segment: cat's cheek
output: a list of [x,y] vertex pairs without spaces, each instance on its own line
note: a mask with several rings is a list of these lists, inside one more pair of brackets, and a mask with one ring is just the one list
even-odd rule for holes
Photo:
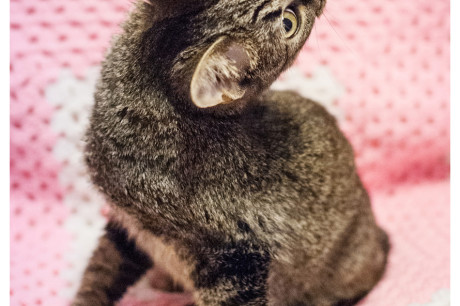
[[316,13],[316,16],[319,17],[321,16],[324,10],[326,4],[326,0],[319,0],[319,4],[318,8],[315,13]]

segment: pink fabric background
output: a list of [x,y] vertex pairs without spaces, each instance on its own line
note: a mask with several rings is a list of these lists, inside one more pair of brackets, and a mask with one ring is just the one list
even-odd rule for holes
[[[343,94],[333,101],[332,107],[341,112],[340,125],[354,146],[360,173],[370,192],[378,220],[390,234],[393,246],[385,278],[362,305],[404,305],[428,303],[435,292],[449,288],[449,205],[450,200],[449,161],[449,67],[450,57],[449,0],[402,1],[329,0],[325,15],[318,22],[295,65],[307,80],[313,78],[316,67],[325,67],[344,88]],[[98,66],[110,41],[131,4],[128,0],[66,0],[11,0],[11,301],[11,305],[66,305],[71,298],[62,293],[79,281],[63,277],[78,262],[67,258],[76,235],[64,225],[71,216],[83,213],[64,204],[69,194],[81,196],[83,202],[92,202],[72,182],[64,184],[60,177],[75,160],[58,158],[56,152],[58,142],[67,140],[70,136],[52,125],[57,115],[67,114],[70,122],[82,114],[72,110],[70,103],[52,104],[46,94],[47,90],[59,81],[63,71],[67,71],[77,82],[86,79],[91,67]],[[163,297],[152,295],[150,305],[160,305]]]

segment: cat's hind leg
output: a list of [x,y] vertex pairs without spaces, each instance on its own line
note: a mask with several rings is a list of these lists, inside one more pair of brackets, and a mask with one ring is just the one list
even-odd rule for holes
[[74,306],[99,306],[112,305],[121,298],[129,286],[133,285],[153,265],[151,260],[145,253],[138,249],[134,241],[129,238],[126,230],[114,222],[109,222],[105,229],[105,234],[100,238],[99,243],[84,273],[83,278],[75,299],[72,304]]

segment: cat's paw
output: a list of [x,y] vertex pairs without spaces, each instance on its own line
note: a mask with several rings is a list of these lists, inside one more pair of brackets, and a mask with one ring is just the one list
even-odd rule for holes
[[155,267],[155,268],[149,271],[146,276],[148,280],[151,287],[160,291],[171,292],[182,292],[183,288],[178,284],[174,282],[174,281],[168,273],[162,269],[158,267]]
[[123,298],[117,306],[190,306],[195,305],[193,299],[192,295],[187,293],[168,293],[160,292],[152,290],[153,291],[145,292],[141,298],[133,296],[127,296]]

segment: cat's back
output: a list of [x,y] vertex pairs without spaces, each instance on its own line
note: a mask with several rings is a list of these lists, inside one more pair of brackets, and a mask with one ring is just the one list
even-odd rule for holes
[[[360,180],[356,173],[353,150],[350,144],[339,128],[334,117],[320,104],[289,91],[268,91],[259,97],[258,107],[262,109],[260,117],[252,119],[251,128],[261,135],[260,139],[270,143],[270,157],[279,161],[279,168],[275,170],[280,178],[280,183],[285,190],[289,190],[289,195],[296,195],[300,201],[294,206],[321,205],[328,202],[328,206],[343,205],[345,198],[349,198],[353,202],[361,202],[364,193]],[[338,198],[340,203],[336,203]]]
[[336,130],[337,126],[335,118],[319,103],[304,97],[293,91],[280,91],[268,90],[259,99],[260,103],[271,110],[272,113],[277,113],[286,118],[288,118],[300,126],[302,130],[307,129],[311,131],[320,132],[324,129]]
[[300,163],[309,162],[309,158],[316,158],[316,160],[310,162],[310,167],[321,166],[326,166],[321,163],[331,162],[339,165],[354,167],[354,157],[352,148],[338,126],[336,120],[323,106],[316,102],[301,96],[293,91],[267,91],[259,98],[260,104],[267,109],[263,124],[267,126],[286,126],[286,130],[280,129],[280,134],[284,132],[284,137],[292,151],[291,156],[294,162]]

